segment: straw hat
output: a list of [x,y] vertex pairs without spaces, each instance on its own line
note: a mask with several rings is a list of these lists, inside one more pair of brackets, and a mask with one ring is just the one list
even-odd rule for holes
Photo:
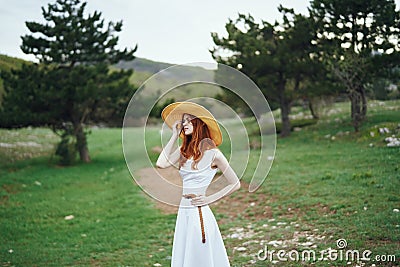
[[[207,125],[210,132],[211,138],[214,142],[216,146],[220,145],[222,142],[222,134],[219,125],[214,117],[207,109],[200,105],[192,102],[177,102],[170,104],[164,108],[161,114],[162,118],[171,129],[173,125],[177,120],[181,120],[184,113],[192,115],[200,119]],[[183,137],[183,133],[181,133],[181,137]]]

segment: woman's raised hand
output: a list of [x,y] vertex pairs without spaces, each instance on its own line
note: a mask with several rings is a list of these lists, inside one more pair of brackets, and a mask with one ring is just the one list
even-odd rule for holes
[[180,134],[182,127],[182,122],[179,120],[177,120],[172,126],[172,130],[173,136],[178,136]]

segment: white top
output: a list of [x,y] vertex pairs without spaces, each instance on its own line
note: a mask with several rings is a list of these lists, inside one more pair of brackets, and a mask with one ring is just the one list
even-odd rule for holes
[[181,176],[183,184],[183,194],[188,194],[205,195],[207,189],[215,175],[218,169],[211,166],[214,159],[218,151],[217,149],[211,149],[205,151],[203,156],[197,165],[197,169],[192,169],[193,159],[188,159],[185,163],[180,169],[179,172]]

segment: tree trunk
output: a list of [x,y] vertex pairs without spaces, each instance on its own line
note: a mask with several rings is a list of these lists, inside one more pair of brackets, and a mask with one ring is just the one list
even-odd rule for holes
[[361,107],[361,96],[359,92],[353,89],[351,93],[349,93],[349,97],[351,102],[351,117],[353,126],[355,130],[355,132],[359,132],[359,128],[361,124],[362,120]]
[[351,102],[351,113],[352,123],[355,130],[355,132],[359,132],[359,129],[366,116],[367,110],[367,101],[365,92],[364,87],[363,85],[359,85],[357,89],[352,89],[349,93],[349,98]]
[[309,109],[313,118],[315,119],[319,119],[319,115],[315,112],[312,100],[310,100],[308,101],[309,105]]
[[89,163],[91,160],[89,153],[87,142],[86,134],[84,132],[83,126],[81,123],[77,123],[75,124],[74,125],[74,131],[77,142],[77,148],[79,152],[80,158],[80,160],[86,163]]
[[290,135],[291,130],[290,119],[289,120],[290,107],[289,102],[284,93],[284,89],[281,89],[280,92],[280,99],[281,119],[282,123],[281,132],[281,137],[286,137]]
[[362,105],[361,109],[362,121],[366,118],[367,110],[367,100],[364,86],[362,85],[360,85],[360,90]]

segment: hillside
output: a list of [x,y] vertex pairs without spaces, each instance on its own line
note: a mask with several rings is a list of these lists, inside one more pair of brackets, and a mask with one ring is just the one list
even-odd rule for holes
[[[154,79],[151,86],[146,88],[146,95],[158,95],[160,88],[173,87],[183,78],[190,79],[194,81],[198,80],[206,76],[208,77],[214,74],[200,67],[184,66],[179,66],[179,71],[175,71],[170,75],[161,75]],[[151,76],[161,71],[175,65],[173,64],[154,61],[142,58],[136,58],[132,61],[119,63],[114,66],[115,68],[128,69],[133,69],[134,71],[130,79],[131,83],[138,87],[142,86]],[[221,92],[219,88],[214,86],[206,86],[190,85],[184,90],[176,90],[170,93],[165,97],[169,98],[173,98],[176,100],[182,100],[201,96],[208,97],[212,97]],[[25,61],[21,59],[0,54],[0,70],[8,71],[13,68],[19,68]],[[0,80],[0,105],[4,90],[1,78]]]
[[[16,68],[16,69],[21,67],[23,63],[27,63],[28,62],[24,60],[19,58],[11,57],[6,55],[0,54],[0,71],[9,71]],[[2,79],[0,77],[0,107],[2,102],[2,101],[4,93],[4,88]]]
[[[142,58],[136,58],[133,61],[117,63],[115,67],[123,69],[133,69],[137,72],[154,74],[160,71],[174,65],[172,64],[154,61]],[[28,61],[19,58],[8,56],[9,55],[0,54],[0,70],[8,71],[13,68],[19,68],[23,63],[27,63]]]
[[[205,79],[208,80],[213,80],[214,73],[201,67],[193,66],[175,66],[173,72],[166,71],[152,79],[151,85],[145,84],[148,79],[155,74],[175,65],[168,63],[158,62],[142,58],[136,58],[132,61],[119,63],[114,67],[125,69],[133,69],[134,72],[131,78],[131,83],[138,87],[144,86],[146,89],[145,95],[159,95],[162,90],[159,88],[174,88],[182,80],[188,80],[196,81]],[[221,93],[221,89],[218,87],[205,84],[195,84],[185,85],[180,88],[181,90],[172,90],[162,99],[173,98],[176,100],[181,100],[199,97],[214,97],[216,94]]]
[[29,62],[22,59],[14,57],[11,57],[6,55],[0,54],[0,70],[9,71],[13,68],[19,68],[21,67],[23,63],[26,63]]
[[138,72],[142,72],[154,74],[160,71],[169,67],[173,66],[173,64],[161,62],[154,61],[142,58],[140,58],[136,57],[133,61],[124,61],[117,64],[116,65],[117,68],[126,69],[133,69]]

